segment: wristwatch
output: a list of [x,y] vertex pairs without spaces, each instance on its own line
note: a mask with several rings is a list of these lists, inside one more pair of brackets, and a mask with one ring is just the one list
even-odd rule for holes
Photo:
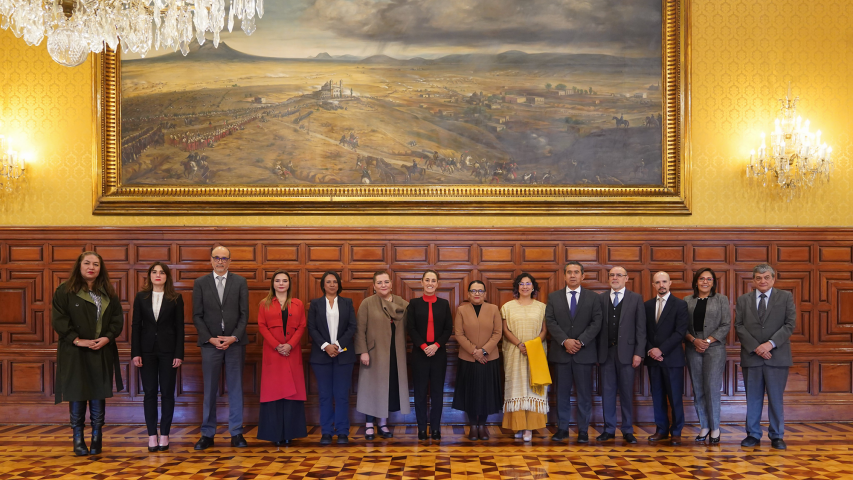
[[484,356],[487,356],[488,354],[489,353],[485,350],[487,349],[481,349]]
[[706,338],[704,341],[708,343],[706,344],[709,344],[710,346],[711,342],[710,340]]

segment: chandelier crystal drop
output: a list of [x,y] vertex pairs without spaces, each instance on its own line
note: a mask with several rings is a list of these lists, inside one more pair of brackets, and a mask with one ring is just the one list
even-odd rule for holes
[[779,99],[780,107],[774,129],[770,135],[768,148],[766,134],[762,132],[758,151],[752,149],[746,171],[746,177],[768,187],[778,187],[789,202],[797,195],[817,183],[829,181],[833,166],[831,158],[832,148],[821,142],[822,131],[810,132],[810,120],[804,120],[795,113],[799,96],[792,99],[790,81],[786,99]]
[[16,37],[21,38],[30,46],[38,46],[46,36],[49,55],[57,62],[66,66],[77,66],[84,62],[89,52],[99,53],[107,46],[115,51],[120,45],[125,53],[132,52],[143,57],[152,49],[170,49],[187,55],[193,40],[203,45],[206,33],[212,33],[214,48],[220,44],[220,32],[226,27],[226,13],[228,32],[233,30],[235,19],[239,20],[242,30],[249,36],[255,31],[255,16],[262,18],[264,11],[263,0],[0,0],[0,28],[5,30],[10,28]]

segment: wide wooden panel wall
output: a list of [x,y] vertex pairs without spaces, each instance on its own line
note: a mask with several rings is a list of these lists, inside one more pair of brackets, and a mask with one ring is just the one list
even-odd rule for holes
[[[306,300],[320,296],[319,276],[328,269],[342,272],[344,293],[358,304],[371,293],[371,274],[386,267],[394,272],[394,291],[408,299],[419,295],[421,272],[430,267],[443,275],[439,294],[450,300],[453,310],[465,297],[468,282],[476,278],[486,283],[489,301],[500,304],[511,299],[512,278],[524,270],[534,275],[543,290],[540,299],[565,286],[561,268],[567,260],[580,260],[587,268],[586,287],[605,292],[608,268],[622,264],[629,272],[628,288],[652,298],[651,275],[661,269],[672,275],[674,293],[681,297],[689,294],[693,270],[706,266],[716,269],[720,290],[732,300],[751,289],[751,267],[760,262],[770,262],[779,271],[776,286],[794,293],[799,319],[792,340],[795,359],[787,387],[786,416],[792,420],[848,420],[853,407],[853,229],[656,229],[634,228],[574,229],[288,229],[284,228],[226,229],[140,228],[108,229],[0,229],[0,414],[17,422],[67,422],[67,406],[53,406],[56,338],[50,324],[50,298],[82,250],[95,250],[104,257],[126,312],[125,330],[118,340],[126,388],[107,403],[109,422],[143,422],[142,391],[138,370],[129,364],[130,305],[152,261],[165,261],[173,267],[176,284],[187,305],[186,358],[178,377],[176,423],[199,423],[203,390],[199,350],[191,317],[192,280],[211,271],[208,248],[217,241],[232,248],[232,271],[247,277],[250,289],[250,338],[244,380],[247,424],[257,421],[262,341],[256,326],[257,304],[266,292],[272,272],[281,267],[292,273],[298,298]],[[727,335],[728,359],[723,388],[723,420],[743,422],[745,409],[744,389],[734,329]],[[651,401],[645,370],[639,370],[635,389],[637,416],[642,421],[652,421]],[[445,387],[445,419],[449,422],[464,422],[464,415],[450,408],[455,380],[456,344],[450,341],[450,368]],[[307,360],[310,347],[306,333],[302,347],[306,365],[309,422],[318,423],[317,390]],[[685,393],[688,419],[695,419],[688,380]],[[226,393],[222,384],[221,419],[227,419]],[[393,421],[415,422],[413,414]],[[364,418],[353,410],[352,417],[356,423]],[[599,407],[594,409],[596,420],[602,418]],[[595,392],[601,392],[596,373]]]

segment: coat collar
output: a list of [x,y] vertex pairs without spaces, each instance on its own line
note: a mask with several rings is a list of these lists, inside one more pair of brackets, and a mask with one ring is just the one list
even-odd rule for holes
[[[110,303],[110,297],[105,292],[101,291],[102,292],[98,292],[101,298],[101,305],[100,318],[103,318],[105,312]],[[94,305],[95,304],[88,292],[81,289],[76,294],[77,297]]]

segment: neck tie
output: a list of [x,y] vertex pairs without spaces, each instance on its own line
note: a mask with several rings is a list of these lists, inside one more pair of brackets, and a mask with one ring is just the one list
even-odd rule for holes
[[570,303],[570,313],[572,317],[573,319],[574,317],[576,312],[577,302],[576,296],[577,292],[575,291],[570,291],[571,295],[572,295]]
[[614,307],[618,306],[619,302],[619,298],[620,292],[614,292],[614,298],[613,305]]
[[[216,287],[221,304],[224,300],[224,284],[225,276],[217,276],[217,283]],[[225,318],[221,318],[221,325],[223,334],[225,330],[224,319]]]
[[758,308],[759,319],[762,323],[766,314],[766,297],[767,297],[765,293],[761,293]]
[[656,315],[656,323],[659,321],[662,311],[664,304],[664,298],[660,297],[658,297],[658,303]]

